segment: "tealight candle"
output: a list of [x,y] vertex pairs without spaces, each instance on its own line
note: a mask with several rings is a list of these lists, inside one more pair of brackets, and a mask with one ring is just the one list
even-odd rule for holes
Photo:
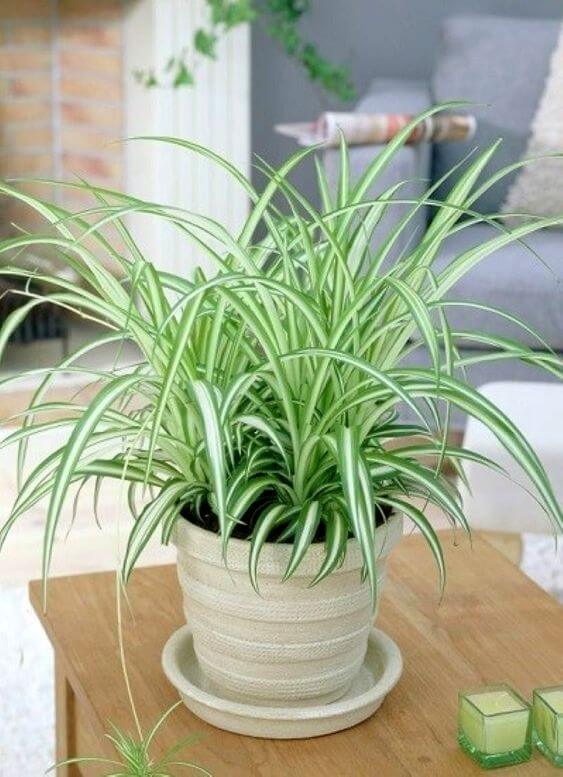
[[533,714],[534,736],[536,746],[554,765],[563,767],[563,685],[559,686],[535,689],[533,696]]
[[459,694],[458,740],[462,748],[482,766],[487,768],[520,763],[529,759],[531,755],[531,708],[510,686],[502,685],[488,686],[463,692]]

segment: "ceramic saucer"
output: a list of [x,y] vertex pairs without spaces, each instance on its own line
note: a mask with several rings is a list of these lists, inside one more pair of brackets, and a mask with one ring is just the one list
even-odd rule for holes
[[385,697],[398,681],[402,672],[402,659],[399,647],[380,629],[373,629],[369,637],[367,654],[362,667],[347,693],[338,700],[324,705],[300,707],[279,707],[257,706],[222,698],[206,679],[200,669],[194,651],[192,633],[189,626],[184,626],[174,633],[165,645],[162,657],[163,669],[170,682],[177,688],[184,703],[192,712],[210,724],[232,732],[256,737],[275,738],[305,738],[323,735],[339,731],[357,724],[372,715],[382,703]]

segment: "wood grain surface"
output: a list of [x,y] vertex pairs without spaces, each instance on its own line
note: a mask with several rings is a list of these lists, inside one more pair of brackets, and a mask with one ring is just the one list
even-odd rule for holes
[[[483,539],[475,538],[472,550],[464,537],[455,547],[449,534],[443,534],[449,573],[444,601],[438,602],[436,574],[431,556],[420,537],[406,538],[391,557],[386,590],[378,623],[400,646],[405,660],[404,676],[373,718],[345,732],[310,740],[276,741],[241,737],[210,727],[182,707],[174,712],[156,743],[157,753],[192,732],[203,732],[206,737],[187,754],[219,777],[364,777],[377,776],[455,777],[482,774],[481,770],[461,752],[456,743],[457,691],[483,683],[509,682],[529,698],[534,687],[563,682],[563,614],[560,606]],[[30,598],[55,648],[59,691],[60,725],[57,739],[60,753],[78,747],[81,755],[112,754],[103,738],[108,719],[132,731],[133,725],[120,664],[116,631],[115,576],[103,573],[55,579],[49,583],[47,614],[42,614],[39,582],[30,583]],[[130,610],[126,616],[125,637],[128,668],[143,727],[149,727],[178,697],[161,670],[160,657],[164,642],[183,620],[174,566],[136,570],[128,589]],[[555,770],[536,752],[531,762],[502,772],[517,775],[552,775]],[[104,774],[99,769],[82,767],[65,772],[70,777]]]

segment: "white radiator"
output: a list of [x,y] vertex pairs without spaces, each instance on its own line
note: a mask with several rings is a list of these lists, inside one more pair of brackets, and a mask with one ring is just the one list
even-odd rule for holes
[[[195,73],[195,86],[148,89],[135,82],[131,74],[137,68],[153,68],[157,74],[161,72],[169,57],[191,43],[194,31],[200,27],[208,29],[209,7],[203,0],[131,0],[125,21],[126,132],[128,137],[139,135],[166,135],[193,140],[206,146],[225,157],[248,176],[250,167],[250,32],[247,25],[229,32],[218,44],[218,55],[215,61],[199,58]],[[189,151],[152,142],[137,141],[126,144],[126,183],[130,193],[164,204],[173,205],[214,218],[236,233],[247,213],[248,199],[239,184],[209,161]],[[145,251],[160,268],[190,277],[196,264],[211,271],[209,260],[173,228],[147,216],[132,219],[134,231]]]

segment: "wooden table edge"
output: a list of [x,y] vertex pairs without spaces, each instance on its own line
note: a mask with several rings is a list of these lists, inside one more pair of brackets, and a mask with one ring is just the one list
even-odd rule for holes
[[[30,602],[42,625],[54,649],[55,660],[56,733],[57,762],[67,757],[69,752],[73,752],[72,732],[68,725],[72,713],[73,695],[80,704],[85,706],[90,721],[100,742],[100,750],[106,749],[99,754],[110,758],[114,753],[105,737],[108,722],[102,719],[81,683],[66,655],[64,647],[59,641],[56,629],[50,617],[47,603],[47,612],[43,609],[41,580],[29,581],[28,588]],[[478,531],[472,535],[480,542],[484,542],[497,559],[497,563],[521,575],[557,607],[557,602],[540,586],[523,572]],[[108,576],[113,572],[103,571],[94,573],[90,572],[75,575],[65,576],[61,579],[69,579],[80,577]],[[59,770],[56,774],[60,777],[72,777],[80,772]],[[153,570],[174,568],[174,564],[163,564],[144,568]],[[445,529],[438,533],[451,536],[451,530]]]

